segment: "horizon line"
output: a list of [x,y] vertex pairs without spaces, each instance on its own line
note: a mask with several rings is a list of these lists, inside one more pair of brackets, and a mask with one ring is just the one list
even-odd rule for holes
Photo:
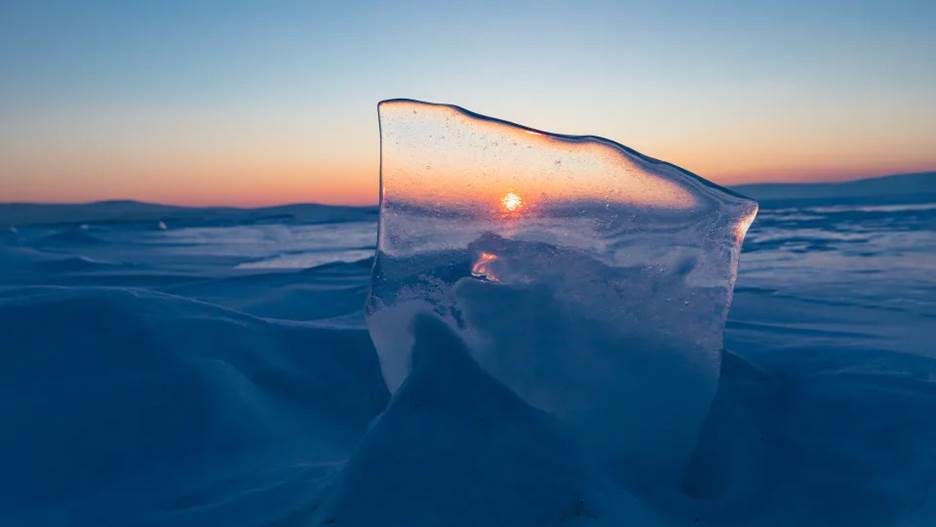
[[[352,208],[379,208],[379,200],[366,204],[332,203],[325,203],[312,201],[286,202],[263,205],[189,204],[179,204],[131,198],[111,198],[87,201],[0,201],[0,206],[34,206],[38,205],[83,206],[122,203],[165,207],[201,209],[207,208],[228,209],[242,209],[246,210],[298,206],[341,207]],[[936,168],[930,170],[892,173],[874,176],[860,176],[853,179],[844,179],[809,181],[778,181],[772,180],[730,185],[718,185],[728,189],[746,188],[769,185],[827,185],[844,184],[902,176],[936,175]]]

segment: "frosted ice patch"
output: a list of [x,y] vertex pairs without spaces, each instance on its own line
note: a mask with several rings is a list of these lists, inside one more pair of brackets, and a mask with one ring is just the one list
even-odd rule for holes
[[242,263],[237,265],[236,269],[302,269],[315,267],[331,263],[346,262],[354,262],[366,259],[374,255],[372,250],[348,250],[346,251],[318,252],[305,252],[294,254],[285,254],[262,260]]
[[388,387],[395,392],[411,372],[412,319],[427,312],[448,323],[465,342],[472,358],[488,373],[532,405],[560,419],[584,445],[630,477],[651,472],[675,478],[690,453],[718,383],[725,320],[733,290],[741,242],[757,211],[756,203],[666,162],[655,160],[605,138],[551,134],[479,115],[458,107],[405,100],[391,100],[380,103],[381,151],[381,199],[378,250],[367,309],[368,321]]

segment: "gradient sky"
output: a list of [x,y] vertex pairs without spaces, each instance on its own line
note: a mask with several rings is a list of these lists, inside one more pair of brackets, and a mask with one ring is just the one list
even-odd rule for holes
[[377,199],[378,143],[376,103],[384,98],[403,97],[458,104],[472,110],[555,132],[605,136],[724,184],[760,181],[835,180],[936,168],[936,1],[734,2],[403,2],[212,2],[176,1],[53,2],[0,0],[0,201],[83,201],[127,198],[170,203],[255,205],[290,202],[373,203]]

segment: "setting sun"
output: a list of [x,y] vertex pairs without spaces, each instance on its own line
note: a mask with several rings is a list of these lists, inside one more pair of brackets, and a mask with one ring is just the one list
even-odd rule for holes
[[523,202],[521,197],[517,194],[513,192],[509,192],[503,196],[501,200],[504,208],[509,212],[513,212],[518,210],[522,206]]

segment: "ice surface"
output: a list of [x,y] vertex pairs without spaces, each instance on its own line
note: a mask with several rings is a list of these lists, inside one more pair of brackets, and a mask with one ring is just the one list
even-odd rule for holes
[[396,392],[414,369],[412,350],[420,337],[411,327],[416,316],[428,314],[444,322],[467,344],[466,351],[482,370],[519,396],[526,403],[558,419],[580,443],[623,478],[675,479],[685,466],[718,385],[725,318],[731,300],[741,242],[757,210],[755,203],[668,163],[652,159],[604,138],[550,134],[475,114],[459,107],[391,99],[380,104],[381,150],[381,199],[378,250],[367,309],[368,321],[388,387]]
[[[681,482],[652,489],[653,477],[618,485],[590,466],[562,421],[535,409],[477,365],[439,317],[422,318],[418,353],[430,352],[389,403],[361,310],[370,284],[370,261],[325,264],[312,269],[235,269],[242,263],[330,249],[339,258],[367,232],[375,240],[377,209],[352,211],[297,207],[219,213],[214,209],[159,210],[170,230],[156,230],[156,219],[112,204],[89,205],[68,213],[59,206],[37,206],[25,216],[21,206],[0,204],[0,421],[8,425],[0,439],[0,525],[241,526],[297,527],[332,526],[542,525],[708,527],[927,527],[936,524],[936,357],[932,344],[936,305],[936,205],[895,205],[888,195],[885,205],[840,203],[837,198],[803,207],[763,208],[748,233],[728,323],[718,389]],[[83,223],[96,242],[49,242],[46,235],[79,229]],[[328,238],[311,226],[331,216]]]

